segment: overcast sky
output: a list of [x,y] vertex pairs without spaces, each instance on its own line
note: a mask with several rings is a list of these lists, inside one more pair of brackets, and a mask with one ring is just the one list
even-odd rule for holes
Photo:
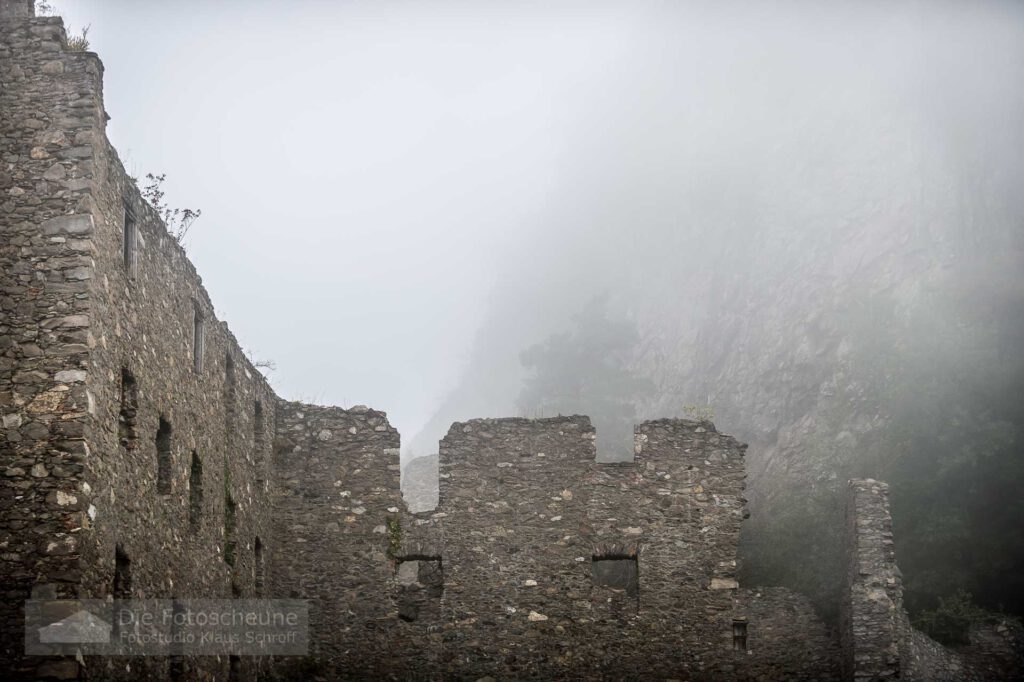
[[109,135],[131,174],[167,173],[167,199],[170,205],[203,209],[187,243],[219,314],[257,355],[277,362],[270,380],[283,396],[343,405],[365,403],[387,411],[404,435],[416,431],[457,377],[509,239],[542,208],[552,188],[565,127],[574,123],[564,101],[576,90],[594,88],[624,38],[613,13],[605,11],[509,11],[465,5],[299,2],[127,2],[116,0],[59,0],[53,4],[73,31],[88,24],[91,46],[103,59]]
[[[987,5],[986,11],[924,11],[938,3],[769,3],[419,2],[53,0],[72,32],[88,24],[91,45],[104,61],[108,133],[131,174],[167,173],[167,201],[173,206],[203,209],[187,244],[220,316],[256,356],[277,362],[270,381],[285,398],[348,406],[364,403],[386,411],[408,444],[470,367],[475,338],[501,290],[522,289],[520,310],[552,304],[556,318],[572,307],[543,301],[554,288],[570,292],[592,270],[615,262],[616,248],[580,261],[581,240],[620,241],[634,229],[664,223],[663,236],[693,212],[734,203],[735,192],[770,187],[783,205],[819,180],[821,168],[846,168],[839,179],[893,186],[882,154],[914,162],[903,140],[927,147],[933,135],[917,112],[955,108],[959,100],[997,101],[1020,68],[1021,5]],[[845,216],[864,200],[823,185],[824,194],[802,198],[798,208],[810,216],[819,205]],[[1021,111],[988,107],[984,129],[1019,124]],[[545,281],[531,282],[533,261],[544,262]],[[838,139],[822,157],[822,140]],[[919,36],[929,34],[927,60]],[[514,337],[517,320],[502,321]],[[522,344],[540,340],[521,332]]]

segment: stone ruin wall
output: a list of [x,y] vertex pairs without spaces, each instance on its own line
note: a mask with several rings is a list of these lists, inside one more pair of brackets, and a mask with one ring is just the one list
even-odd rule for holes
[[[274,554],[274,576],[290,594],[315,600],[318,610],[337,614],[318,645],[333,670],[349,675],[482,677],[619,676],[640,670],[689,675],[764,678],[784,660],[797,678],[829,678],[835,658],[827,645],[827,631],[802,598],[778,589],[772,600],[753,594],[738,597],[735,580],[735,546],[742,517],[742,446],[705,423],[666,419],[637,427],[638,459],[632,464],[596,464],[593,430],[587,417],[476,420],[454,424],[440,446],[441,504],[433,511],[412,515],[388,492],[397,490],[397,437],[382,419],[367,425],[378,414],[294,405],[280,410],[275,462],[281,493],[275,493],[281,552]],[[594,558],[636,559],[640,592],[634,597],[593,581]],[[758,648],[733,652],[733,620],[742,618]],[[798,634],[811,643],[806,658],[770,640]],[[767,617],[767,606],[788,605]],[[289,538],[300,538],[300,548],[288,547]]]
[[[83,55],[66,54],[61,48],[64,31],[59,20],[40,19],[30,23],[19,22],[0,31],[0,207],[2,224],[0,291],[0,407],[2,411],[2,482],[0,488],[0,574],[5,604],[19,604],[29,597],[36,582],[56,584],[64,594],[81,580],[75,532],[84,525],[82,514],[71,501],[79,494],[87,456],[85,438],[90,402],[84,381],[93,336],[89,329],[92,225],[89,209],[92,166],[83,162],[93,132],[100,124],[95,98],[100,82],[99,63]],[[23,630],[19,610],[4,608],[0,620],[3,635],[0,665],[9,670],[19,657]],[[14,9],[0,4],[0,22]]]
[[[709,422],[659,419],[636,426],[634,462],[596,463],[595,432],[586,416],[546,419],[475,420],[454,425],[440,445],[440,500],[438,511],[445,577],[443,600],[443,654],[462,675],[493,675],[497,669],[518,677],[628,677],[641,670],[651,676],[770,680],[779,664],[769,646],[734,651],[734,621],[740,620],[765,643],[776,633],[757,622],[759,611],[737,597],[736,552],[743,511],[743,445],[718,433]],[[828,640],[824,626],[797,595],[775,593],[779,601],[792,606],[775,614],[777,633],[789,629],[812,641]],[[795,673],[788,679],[828,679],[833,672],[829,649],[810,658],[779,650]],[[608,561],[633,562],[637,577],[636,594],[602,583],[597,567]],[[805,621],[790,617],[798,611]]]
[[[410,514],[398,496],[398,437],[382,414],[362,407],[349,410],[282,404],[275,453],[273,577],[278,595],[308,598],[313,604],[317,668],[337,676],[429,679],[629,677],[641,670],[654,675],[728,679],[837,679],[838,654],[828,632],[805,598],[782,589],[739,590],[735,580],[737,539],[743,515],[743,446],[705,422],[660,420],[636,428],[637,457],[633,463],[595,463],[595,432],[587,417],[481,419],[454,424],[440,444],[440,505],[432,511]],[[594,579],[594,565],[605,559],[636,562],[639,590],[636,595]],[[748,645],[735,651],[734,623],[744,623]],[[805,644],[795,651],[793,637]]]
[[840,633],[844,679],[892,680],[968,680],[1017,679],[1024,671],[1024,641],[1020,624],[1006,619],[974,626],[969,634],[970,644],[955,650],[945,647],[913,628],[903,605],[902,575],[896,563],[887,484],[870,479],[855,479],[848,483],[845,538],[847,574],[840,602]]
[[373,664],[378,661],[386,665],[393,656],[390,640],[396,618],[388,593],[394,578],[393,557],[402,502],[399,490],[399,433],[389,424],[385,414],[362,406],[347,409],[281,402],[278,412],[278,437],[274,444],[275,477],[271,498],[274,520],[271,566],[274,596],[310,599],[310,632],[314,635],[311,654],[326,667],[345,668],[357,660],[367,676],[380,672]]
[[[31,18],[31,2],[0,0],[0,261],[0,385],[2,480],[0,487],[0,575],[4,588],[0,664],[15,678],[74,678],[82,672],[75,660],[22,658],[22,604],[28,597],[299,597],[311,599],[314,665],[342,676],[439,678],[662,675],[722,679],[835,679],[843,659],[848,676],[883,678],[898,664],[909,680],[974,670],[975,659],[951,653],[910,630],[902,610],[885,509],[873,488],[852,488],[851,557],[851,583],[844,656],[805,599],[780,588],[742,589],[736,584],[737,540],[744,513],[743,446],[706,423],[662,419],[637,426],[634,463],[596,464],[593,433],[588,418],[477,420],[453,425],[440,447],[440,506],[432,512],[408,514],[399,494],[399,437],[382,412],[281,402],[216,316],[196,271],[127,175],[105,135],[101,63],[94,54],[67,52],[60,18]],[[107,659],[85,661],[85,674],[104,679],[196,677],[245,680],[270,663],[261,659]],[[634,562],[632,590],[595,573],[601,561]],[[136,228],[136,255],[126,263],[123,235],[129,218]],[[879,610],[863,597],[884,593],[894,611]],[[998,634],[989,633],[983,643],[997,653],[1005,651]],[[280,673],[310,662],[276,661]]]
[[[28,18],[30,3],[0,2],[0,182],[3,238],[0,248],[3,263],[0,334],[0,406],[3,410],[0,564],[5,596],[2,617],[3,649],[0,664],[14,675],[76,676],[75,661],[22,658],[23,601],[31,596],[91,598],[113,594],[116,568],[120,564],[120,597],[254,596],[268,584],[262,548],[270,536],[268,494],[270,444],[273,440],[277,398],[223,324],[218,322],[194,267],[128,177],[106,137],[101,62],[94,53],[66,51],[64,27],[58,17]],[[89,660],[92,675],[108,678],[167,675],[171,664],[167,659]],[[132,214],[138,235],[133,267],[125,267],[123,237],[126,214]],[[185,662],[211,674],[225,673],[229,662],[204,659]],[[203,321],[201,368],[194,365],[193,334],[197,314]],[[242,674],[254,662],[240,661]]]
[[[96,405],[87,439],[94,452],[86,472],[92,487],[90,513],[95,515],[91,542],[82,548],[83,590],[90,595],[107,595],[118,552],[130,561],[133,595],[151,597],[193,596],[226,597],[266,597],[270,524],[269,499],[271,446],[275,436],[277,396],[248,360],[226,325],[218,321],[200,278],[182,250],[129,179],[112,147],[98,134],[95,159],[93,264],[91,329],[95,339],[86,383]],[[138,243],[133,266],[124,265],[123,235],[126,213],[133,215]],[[205,658],[187,664],[218,669]],[[166,444],[159,444],[161,430],[170,434]],[[252,661],[239,662],[243,675]]]
[[747,624],[747,647],[752,654],[740,670],[749,680],[840,680],[840,652],[839,645],[829,628],[824,627],[809,598],[783,587],[763,587],[736,589],[733,604],[733,619]]
[[439,507],[444,587],[441,609],[445,667],[481,677],[503,668],[511,675],[525,678],[561,676],[585,663],[574,639],[573,624],[585,614],[589,593],[590,573],[576,558],[590,555],[577,536],[587,503],[579,485],[593,456],[595,433],[587,418],[569,417],[535,421],[524,419],[476,420],[454,424],[439,445]]

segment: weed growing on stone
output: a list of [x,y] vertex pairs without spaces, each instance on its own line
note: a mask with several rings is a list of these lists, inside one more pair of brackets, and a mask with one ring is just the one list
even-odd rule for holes
[[77,52],[89,51],[90,43],[87,37],[91,25],[84,26],[79,35],[68,35],[66,47],[68,51]]
[[388,539],[388,553],[391,558],[397,555],[401,546],[401,529],[400,520],[396,517],[387,519],[386,524]]

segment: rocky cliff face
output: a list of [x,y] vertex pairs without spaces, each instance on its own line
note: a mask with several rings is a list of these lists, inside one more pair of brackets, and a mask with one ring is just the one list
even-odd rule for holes
[[[963,464],[972,449],[989,449],[991,458],[1012,457],[1024,423],[1011,405],[1024,377],[1012,349],[1022,341],[1020,320],[1024,309],[1024,240],[1018,227],[989,219],[974,225],[968,234],[954,219],[925,226],[907,216],[906,202],[893,195],[891,204],[827,239],[804,238],[789,245],[774,237],[738,248],[743,269],[696,273],[681,287],[702,304],[637,309],[641,340],[636,362],[637,371],[652,378],[659,387],[640,411],[645,416],[671,414],[687,403],[704,403],[722,427],[750,443],[748,462],[751,520],[744,530],[743,549],[752,580],[794,585],[823,594],[833,589],[838,563],[831,543],[838,518],[835,491],[850,476],[870,475],[894,479],[902,505],[895,510],[908,571],[928,569],[924,544],[940,542],[919,532],[921,523],[944,524],[943,511],[928,509],[946,495],[947,481],[956,478],[960,484],[947,491],[959,497],[961,490],[989,491],[984,463]],[[989,527],[995,517],[962,513],[954,522]],[[912,596],[924,590],[933,596],[944,588],[910,582]],[[795,570],[787,551],[813,556]],[[928,212],[927,201],[908,212]],[[772,265],[783,261],[790,264],[783,273]],[[799,242],[800,254],[787,254]]]
[[403,468],[401,481],[402,495],[408,510],[413,513],[429,511],[436,508],[438,501],[438,455],[435,454],[412,459]]
[[[596,170],[592,181],[605,189],[543,236],[546,249],[513,256],[463,383],[438,413],[438,425],[467,415],[508,413],[522,384],[514,369],[522,349],[564,329],[589,296],[610,292],[613,309],[635,323],[640,338],[632,367],[656,388],[636,406],[640,419],[679,415],[687,404],[713,411],[716,424],[747,442],[751,521],[745,528],[742,548],[751,579],[797,587],[822,597],[838,588],[833,528],[840,522],[835,490],[850,476],[873,476],[892,480],[903,570],[925,577],[908,579],[908,601],[912,610],[966,578],[992,604],[1004,603],[996,586],[1024,558],[1024,546],[998,547],[1017,504],[1007,483],[1023,474],[1005,462],[1019,461],[1023,416],[1018,408],[1024,377],[1018,351],[1024,336],[1024,202],[1011,180],[1024,174],[1021,161],[1004,151],[1024,142],[1020,126],[1010,126],[1007,111],[1024,112],[1024,98],[1000,85],[982,58],[955,70],[938,41],[922,45],[914,63],[840,105],[823,93],[766,138],[745,139],[748,165],[725,172],[695,150],[667,150],[659,160],[666,172],[703,167],[704,176],[684,175],[672,188],[625,162]],[[989,562],[983,579],[963,560],[943,578],[928,574],[934,561],[978,552],[1015,558]],[[905,93],[909,83],[921,89],[912,99]]]

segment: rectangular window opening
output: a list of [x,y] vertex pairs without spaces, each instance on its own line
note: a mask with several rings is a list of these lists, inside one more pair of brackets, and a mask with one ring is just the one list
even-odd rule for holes
[[235,534],[237,521],[236,514],[236,504],[231,494],[226,492],[225,497],[224,538],[224,560],[231,567],[235,567],[237,543]]
[[168,664],[168,677],[171,682],[178,682],[188,679],[185,658],[183,654],[185,645],[182,638],[183,632],[183,623],[187,613],[183,603],[173,598],[171,606],[172,612],[171,634],[172,639],[169,649],[170,654]]
[[257,536],[254,542],[254,587],[257,599],[264,597],[265,572],[263,550],[261,539]]
[[115,567],[113,579],[112,593],[115,600],[125,600],[131,598],[131,561],[122,546],[119,544],[115,546]]
[[178,654],[169,656],[168,671],[168,677],[173,682],[177,682],[186,679],[186,671],[185,660],[183,656]]
[[193,368],[195,373],[201,373],[203,369],[203,361],[205,341],[205,320],[201,311],[196,307],[194,311],[193,350]]
[[161,416],[156,437],[157,461],[157,493],[162,494],[170,494],[172,490],[172,454],[171,450],[172,428],[170,423]]
[[254,407],[254,442],[257,447],[259,447],[263,444],[264,438],[264,419],[262,402],[256,399]]
[[231,438],[234,424],[234,411],[236,391],[236,386],[235,364],[230,351],[227,351],[225,358],[225,377],[224,396],[225,426],[229,439]]
[[254,410],[254,462],[256,469],[256,484],[262,488],[265,478],[264,474],[265,462],[265,422],[262,401],[256,399]]
[[137,223],[134,214],[126,204],[124,211],[123,242],[123,262],[126,272],[129,277],[135,277],[137,265],[137,252],[138,236]]
[[193,532],[197,532],[201,526],[203,499],[203,475],[202,462],[197,452],[193,449],[191,462],[189,482],[189,495],[190,499],[189,512],[190,527]]
[[747,622],[744,620],[734,620],[732,625],[733,635],[733,650],[740,652],[747,652]]
[[115,548],[115,563],[112,584],[112,596],[115,601],[112,627],[112,633],[116,638],[119,634],[120,624],[124,619],[121,614],[129,607],[119,602],[131,599],[132,594],[131,579],[131,562],[127,554],[121,545],[117,544]]
[[440,616],[440,600],[443,593],[444,581],[442,562],[440,556],[410,556],[399,559],[396,568],[398,618],[409,623],[421,620],[437,620]]
[[592,586],[592,600],[595,605],[608,608],[612,615],[631,615],[637,612],[639,605],[639,570],[638,559],[635,554],[603,554],[592,556],[591,568]]
[[127,368],[122,368],[120,406],[118,430],[121,445],[127,450],[134,450],[137,445],[137,424],[138,398],[138,389],[136,380]]

